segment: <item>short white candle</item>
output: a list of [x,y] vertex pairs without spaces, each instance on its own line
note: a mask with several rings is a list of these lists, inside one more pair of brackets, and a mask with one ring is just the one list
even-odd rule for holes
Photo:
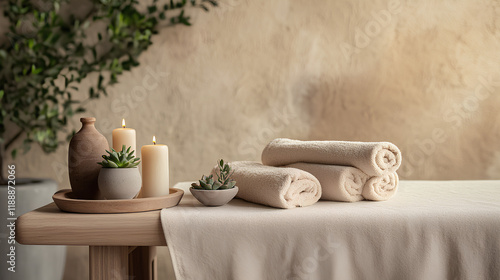
[[135,151],[134,155],[137,156],[136,145],[136,133],[135,129],[130,128],[126,128],[124,119],[122,119],[122,128],[117,128],[112,131],[113,149],[117,151],[118,152],[122,150],[122,146],[125,145],[126,148],[131,147],[131,150]]
[[141,197],[154,197],[169,195],[169,169],[168,146],[159,144],[156,144],[155,136],[153,136],[153,145],[148,145],[142,146],[141,151],[142,177],[142,188]]

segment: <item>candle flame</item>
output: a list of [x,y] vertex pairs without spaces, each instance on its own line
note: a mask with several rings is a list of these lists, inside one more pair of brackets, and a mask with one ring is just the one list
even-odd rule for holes
[[125,119],[122,119],[122,128],[125,128],[126,127],[125,123]]
[[153,136],[153,144],[156,145],[156,138],[157,137]]

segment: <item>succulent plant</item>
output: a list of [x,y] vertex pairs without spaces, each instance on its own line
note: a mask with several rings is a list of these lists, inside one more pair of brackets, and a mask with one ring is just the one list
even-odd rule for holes
[[207,176],[203,175],[199,182],[200,183],[192,183],[192,187],[195,189],[212,190],[222,190],[234,188],[236,181],[230,178],[233,173],[230,166],[221,159],[217,164],[217,169],[219,169],[214,172],[217,176],[217,180],[214,179],[213,174]]
[[132,168],[137,166],[140,162],[140,158],[137,158],[133,155],[135,151],[134,150],[130,151],[131,147],[126,148],[124,144],[121,151],[117,152],[113,149],[111,149],[111,152],[107,150],[105,151],[110,155],[102,155],[104,160],[101,162],[97,162],[102,166],[108,168]]

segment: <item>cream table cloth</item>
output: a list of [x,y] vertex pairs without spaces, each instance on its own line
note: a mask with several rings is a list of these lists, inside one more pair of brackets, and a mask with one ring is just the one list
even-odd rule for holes
[[188,182],[174,186],[186,190],[185,196],[178,207],[163,209],[161,213],[162,224],[171,255],[177,279],[390,279],[500,279],[500,181],[401,181],[398,194],[390,200],[381,202],[363,201],[354,203],[322,201],[308,207],[292,209],[279,209],[253,204],[237,199],[222,207],[204,207],[190,195]]

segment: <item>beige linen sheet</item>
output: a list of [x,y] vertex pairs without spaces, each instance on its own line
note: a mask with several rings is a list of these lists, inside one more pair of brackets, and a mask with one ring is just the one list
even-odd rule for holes
[[[284,210],[253,204],[237,199],[222,207],[204,207],[187,192],[179,206],[161,210],[161,220],[165,236],[172,258],[174,269],[178,280],[223,279],[424,279],[500,279],[500,181],[400,181],[398,195],[387,201],[379,202],[362,201],[355,203],[320,201],[309,207]],[[189,183],[176,185],[187,190]]]

